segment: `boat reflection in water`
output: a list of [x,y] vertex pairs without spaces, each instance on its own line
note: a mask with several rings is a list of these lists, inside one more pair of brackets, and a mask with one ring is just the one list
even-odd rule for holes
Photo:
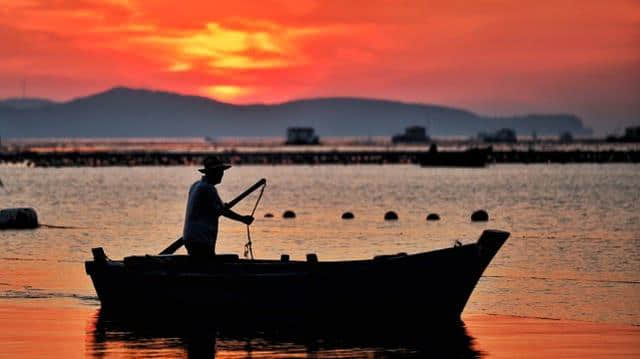
[[89,326],[86,343],[86,356],[91,357],[187,357],[191,358],[294,357],[300,358],[407,357],[439,357],[478,358],[482,354],[474,348],[474,339],[469,335],[461,320],[448,326],[427,327],[406,327],[381,323],[377,325],[351,323],[327,324],[291,322],[274,324],[253,321],[221,322],[190,315],[169,316],[164,313],[153,316],[125,316],[99,309]]

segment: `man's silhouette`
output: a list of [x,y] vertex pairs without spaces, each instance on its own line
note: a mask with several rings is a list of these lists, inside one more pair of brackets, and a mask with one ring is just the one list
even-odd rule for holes
[[215,187],[222,179],[225,170],[229,169],[231,166],[222,162],[217,157],[207,157],[204,161],[204,168],[198,170],[205,175],[190,187],[183,232],[184,244],[190,256],[207,257],[215,255],[215,247],[218,229],[218,219],[221,215],[248,225],[255,219],[251,216],[243,216],[226,207],[220,198]]

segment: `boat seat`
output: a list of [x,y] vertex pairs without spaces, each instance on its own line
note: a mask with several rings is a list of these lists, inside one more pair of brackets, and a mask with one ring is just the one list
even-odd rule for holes
[[[150,269],[171,266],[173,267],[188,266],[194,263],[194,259],[188,255],[146,255],[142,256],[129,256],[124,258],[124,263],[126,267],[133,268],[141,268]],[[223,263],[238,262],[240,257],[236,254],[218,254],[206,261],[210,263]]]

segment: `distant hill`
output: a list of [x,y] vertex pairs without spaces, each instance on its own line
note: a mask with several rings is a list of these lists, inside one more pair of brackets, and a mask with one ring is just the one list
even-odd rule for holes
[[0,107],[3,107],[17,109],[32,109],[39,108],[55,104],[57,103],[46,99],[34,98],[9,98],[4,100],[0,100]]
[[591,130],[584,127],[580,118],[570,114],[538,115],[492,118],[475,114],[468,111],[448,107],[381,100],[350,98],[325,98],[300,100],[272,105],[234,105],[196,96],[186,96],[172,93],[117,87],[104,92],[62,103],[54,103],[43,99],[40,106],[15,106],[15,100],[0,101],[0,133],[5,137],[158,137],[284,136],[287,126],[312,126],[320,136],[389,136],[403,131],[406,126],[419,125],[428,127],[431,136],[471,136],[481,132],[493,131],[503,127],[513,128],[518,134],[529,135],[534,131],[539,135],[550,134],[556,135],[562,132],[569,131],[576,135],[590,134]]

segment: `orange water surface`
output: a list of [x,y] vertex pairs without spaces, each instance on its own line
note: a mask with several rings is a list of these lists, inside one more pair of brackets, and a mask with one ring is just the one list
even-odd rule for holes
[[[79,306],[64,300],[53,303],[34,302],[0,302],[0,341],[3,345],[0,351],[0,357],[40,358],[45,357],[75,358],[84,357],[156,357],[179,358],[186,357],[251,358],[285,357],[296,358],[374,358],[397,357],[520,358],[635,358],[640,357],[640,329],[636,326],[478,314],[465,315],[462,335],[466,338],[461,347],[409,347],[403,342],[368,343],[365,347],[360,342],[352,343],[347,339],[335,344],[323,342],[323,337],[304,337],[301,343],[288,337],[278,341],[278,337],[263,338],[257,333],[232,336],[209,333],[202,335],[142,330],[138,327],[121,326],[98,328],[100,310],[94,305]],[[429,342],[428,334],[425,330],[425,343]]]

